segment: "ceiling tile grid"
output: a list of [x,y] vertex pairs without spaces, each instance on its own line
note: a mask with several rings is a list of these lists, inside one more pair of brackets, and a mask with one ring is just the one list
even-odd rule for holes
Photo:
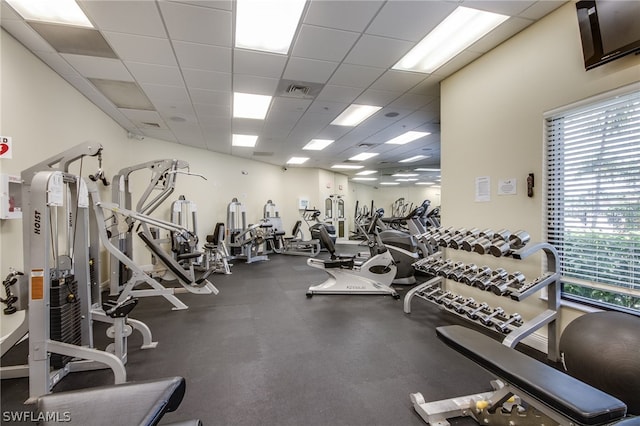
[[[270,163],[282,166],[292,156],[311,157],[305,166],[328,168],[358,153],[373,152],[380,154],[362,163],[386,176],[396,169],[409,169],[421,166],[439,167],[440,159],[440,81],[562,5],[566,1],[499,0],[467,0],[447,1],[425,0],[308,0],[288,53],[283,55],[234,47],[236,0],[121,0],[117,1],[77,0],[96,29],[83,29],[26,21],[2,0],[0,19],[2,27],[124,128],[134,134]],[[430,75],[396,70],[391,67],[459,5],[509,15],[511,18]],[[233,91],[273,96],[266,118],[262,120],[232,118]],[[140,89],[140,96],[149,99],[154,110],[134,110],[120,107],[101,87],[126,87],[126,83]],[[380,110],[355,128],[330,124],[351,103],[379,106]],[[383,143],[409,130],[429,131],[433,134],[401,146]],[[257,134],[258,142],[255,148],[231,147],[231,132]],[[313,138],[336,140],[323,151],[305,151],[301,148]],[[414,164],[397,163],[400,159],[419,154],[431,157]],[[86,40],[77,40],[73,34],[87,34]],[[79,46],[66,45],[75,41]]]

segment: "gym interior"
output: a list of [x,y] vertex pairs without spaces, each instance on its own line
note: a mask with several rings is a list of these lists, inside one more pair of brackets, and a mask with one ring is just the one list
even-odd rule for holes
[[[632,22],[640,22],[640,8],[635,1],[303,1],[290,50],[248,64],[277,74],[269,79],[246,71],[250,47],[228,47],[227,72],[166,65],[129,57],[117,28],[134,27],[143,35],[156,15],[185,37],[211,15],[226,17],[205,25],[213,36],[233,39],[241,1],[77,1],[90,20],[115,26],[99,32],[121,55],[92,62],[80,53],[61,53],[44,38],[52,35],[42,23],[23,16],[13,1],[1,0],[0,221],[2,424],[405,425],[485,424],[490,425],[640,425],[640,301],[638,200],[640,192],[640,26],[613,25],[626,50],[607,55],[607,42],[588,46],[584,20],[596,22],[612,3],[625,4]],[[396,63],[456,7],[505,13],[508,18],[435,71],[396,70]],[[312,93],[294,94],[305,106],[270,108],[290,133],[271,133],[252,148],[231,146],[231,133],[267,131],[260,120],[231,118],[231,88],[272,87],[274,99],[284,83],[306,83]],[[399,109],[401,117],[373,130],[364,123],[339,133],[331,122],[351,103],[374,104],[382,109],[368,121]],[[146,111],[119,105],[102,93],[107,78],[142,87],[153,105]],[[423,131],[394,156],[352,161],[357,154],[374,152],[402,131]],[[322,18],[331,19],[337,39],[316,45],[325,60],[296,57],[323,36]],[[187,92],[191,116],[162,96],[161,88]],[[335,139],[332,152],[301,150],[310,138]],[[228,91],[225,105],[198,104],[198,96]],[[356,170],[331,168],[338,163],[365,166],[377,180],[362,181]],[[392,175],[417,168],[429,169],[417,181],[396,181]],[[171,34],[170,54],[179,57],[184,39]],[[141,82],[130,75],[153,64],[150,81]],[[351,67],[352,84],[335,84],[342,69]],[[290,164],[284,154],[310,156],[308,164]],[[185,87],[161,83],[174,70]],[[196,74],[211,86],[189,88]],[[150,56],[156,55],[154,37],[146,35]],[[583,131],[601,135],[572,136],[574,125]],[[410,155],[423,155],[417,163],[399,162]],[[124,84],[110,93],[124,95],[131,87]],[[299,119],[308,113],[321,118],[313,122]],[[410,37],[419,20],[427,27]],[[128,78],[113,78],[124,69]]]

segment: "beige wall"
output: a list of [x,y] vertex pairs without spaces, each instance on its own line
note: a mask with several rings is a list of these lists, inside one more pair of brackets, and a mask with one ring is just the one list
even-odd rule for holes
[[[640,56],[634,54],[590,71],[584,71],[575,6],[570,2],[444,81],[441,86],[442,112],[442,180],[445,184],[442,199],[444,226],[465,227],[523,229],[531,233],[533,241],[541,241],[544,237],[544,205],[543,114],[548,111],[603,92],[640,80]],[[489,175],[491,182],[491,200],[487,202],[474,202],[475,178]],[[506,269],[517,268],[534,277],[541,272],[540,257],[527,262],[506,262]],[[499,179],[517,178],[517,195],[497,195],[497,184]],[[539,312],[540,303],[535,296],[513,307],[530,315]],[[528,173],[535,173],[535,197],[527,198],[525,182]],[[562,322],[566,323],[577,313],[564,310]],[[486,301],[495,305],[503,302],[503,298]],[[480,294],[473,294],[475,298],[490,297]],[[476,256],[474,262],[486,262]]]

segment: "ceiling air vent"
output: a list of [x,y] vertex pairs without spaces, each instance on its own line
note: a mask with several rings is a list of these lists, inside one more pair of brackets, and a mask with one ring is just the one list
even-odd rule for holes
[[308,95],[310,91],[310,87],[296,84],[291,84],[286,90],[287,93],[291,95],[297,96],[301,96],[302,97]]
[[140,123],[146,127],[160,128],[160,124],[153,122],[142,122]]
[[253,156],[273,156],[274,153],[272,152],[266,152],[254,151],[253,154]]
[[284,80],[280,80],[276,92],[278,96],[303,99],[311,99],[315,98],[324,86],[323,84],[304,81]]

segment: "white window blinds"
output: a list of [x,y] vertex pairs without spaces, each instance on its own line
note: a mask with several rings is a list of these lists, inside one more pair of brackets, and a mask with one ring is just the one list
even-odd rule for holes
[[554,114],[546,118],[547,162],[547,240],[558,249],[560,256],[560,270],[563,275],[564,291],[597,302],[618,305],[640,310],[640,90],[633,91]]

